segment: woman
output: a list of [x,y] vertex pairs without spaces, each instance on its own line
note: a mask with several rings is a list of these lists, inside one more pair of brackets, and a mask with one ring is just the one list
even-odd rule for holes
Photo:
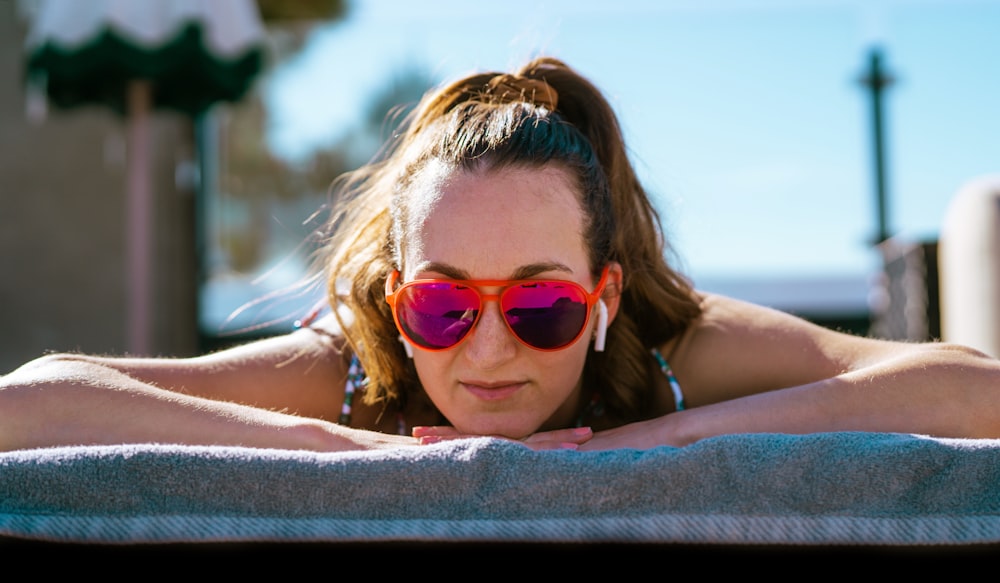
[[593,85],[559,60],[536,59],[512,74],[489,73],[470,76],[427,94],[398,140],[380,160],[348,176],[338,185],[341,205],[332,220],[327,269],[332,313],[287,335],[191,359],[131,359],[62,354],[42,357],[2,378],[0,448],[11,449],[63,444],[97,444],[150,441],[308,449],[329,451],[410,446],[473,435],[490,435],[519,440],[532,448],[598,449],[688,444],[711,435],[740,432],[894,431],[960,437],[1000,437],[1000,363],[966,347],[938,343],[905,344],[845,335],[769,309],[693,290],[670,266],[655,211],[629,163],[619,127],[610,105]]

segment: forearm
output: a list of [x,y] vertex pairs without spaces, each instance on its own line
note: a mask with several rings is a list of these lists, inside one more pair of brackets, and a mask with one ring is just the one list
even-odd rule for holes
[[802,386],[772,391],[692,409],[666,417],[657,427],[663,440],[681,445],[714,435],[759,432],[810,433],[828,431],[869,431],[913,433],[954,437],[1000,437],[1000,363],[963,349],[943,346],[929,346],[836,377]]
[[89,362],[67,361],[38,366],[27,366],[0,378],[0,449],[5,450],[64,445],[86,445],[153,442],[182,444],[223,445],[328,451],[352,450],[407,445],[406,439],[350,429],[332,423],[231,403],[200,398],[164,390],[138,381],[118,371]]

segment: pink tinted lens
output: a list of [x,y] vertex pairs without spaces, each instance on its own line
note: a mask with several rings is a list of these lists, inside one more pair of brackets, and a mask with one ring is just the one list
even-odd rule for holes
[[572,342],[578,337],[586,322],[588,306],[586,294],[582,288],[569,282],[553,281],[540,281],[520,284],[507,289],[501,299],[502,309],[508,323],[515,334],[526,344],[543,350],[560,348]]
[[480,306],[479,297],[475,290],[468,287],[446,282],[431,282],[412,285],[400,289],[401,296],[397,301],[397,317],[403,331],[410,341],[425,348],[440,349],[451,347],[463,339],[475,322]]

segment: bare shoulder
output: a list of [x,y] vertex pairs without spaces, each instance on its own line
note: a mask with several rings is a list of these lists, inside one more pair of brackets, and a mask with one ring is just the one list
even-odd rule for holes
[[876,340],[834,331],[782,311],[720,295],[702,294],[702,316],[669,348],[671,364],[691,405],[711,403],[769,390],[799,385],[831,377],[857,367],[865,360],[883,355],[889,344]]

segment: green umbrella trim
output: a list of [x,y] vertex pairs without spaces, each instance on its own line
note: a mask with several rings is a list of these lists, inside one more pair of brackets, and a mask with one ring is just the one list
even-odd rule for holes
[[206,37],[199,23],[188,23],[167,43],[154,47],[139,46],[113,29],[104,30],[89,42],[69,48],[47,42],[30,51],[26,63],[26,83],[43,84],[49,100],[54,106],[67,109],[89,104],[104,104],[121,113],[125,112],[127,86],[134,79],[147,79],[153,83],[153,108],[175,110],[194,115],[202,112],[217,102],[234,102],[242,98],[252,85],[254,79],[263,67],[263,50],[261,46],[253,46],[241,55],[226,59],[217,55],[203,42]]

